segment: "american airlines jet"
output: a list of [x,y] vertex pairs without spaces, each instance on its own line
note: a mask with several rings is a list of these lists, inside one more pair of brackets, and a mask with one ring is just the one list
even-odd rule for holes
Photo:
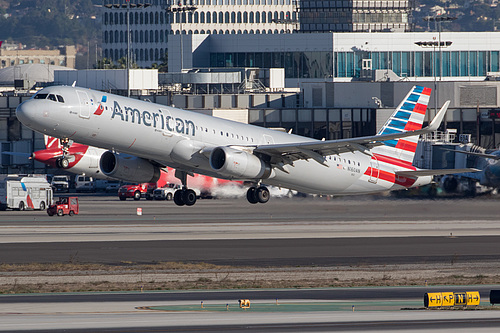
[[24,125],[44,134],[106,149],[100,160],[100,168],[106,176],[122,178],[132,175],[141,182],[154,182],[159,178],[161,169],[168,166],[176,169],[175,175],[182,182],[183,188],[175,193],[174,200],[177,205],[193,205],[196,201],[196,193],[187,185],[187,176],[196,173],[218,178],[251,181],[254,185],[247,190],[247,198],[250,203],[266,203],[269,199],[269,191],[263,183],[310,193],[329,195],[341,195],[373,193],[388,190],[410,188],[430,183],[433,175],[472,171],[476,169],[417,170],[412,164],[419,134],[437,130],[449,105],[447,101],[427,128],[421,129],[432,90],[421,86],[414,86],[377,135],[357,138],[322,141],[255,126],[222,119],[180,109],[82,88],[65,86],[52,86],[40,91],[30,99],[19,105],[16,111],[17,117]]

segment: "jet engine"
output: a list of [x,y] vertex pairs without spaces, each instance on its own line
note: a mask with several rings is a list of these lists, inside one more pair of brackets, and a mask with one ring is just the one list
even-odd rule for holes
[[150,182],[156,182],[160,177],[160,169],[148,161],[138,157],[125,154],[119,154],[108,151],[101,156],[100,163],[100,168],[105,175],[113,178],[122,180],[141,183]]
[[454,176],[450,175],[446,175],[441,178],[441,185],[445,192],[448,193],[455,193],[458,191],[459,183],[458,179]]
[[211,153],[209,158],[211,167],[217,172],[225,177],[232,179],[260,179],[269,177],[271,169],[269,165],[258,157],[248,152],[228,147],[216,147]]

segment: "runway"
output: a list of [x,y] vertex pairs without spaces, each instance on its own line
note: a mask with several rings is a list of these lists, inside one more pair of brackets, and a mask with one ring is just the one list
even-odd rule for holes
[[[24,212],[9,211],[0,213],[0,263],[63,262],[73,257],[81,262],[113,264],[124,262],[148,263],[166,261],[202,262],[239,266],[248,265],[260,267],[273,266],[308,265],[397,264],[408,263],[466,261],[490,261],[500,259],[500,230],[498,201],[493,198],[463,200],[404,200],[375,197],[324,199],[275,199],[265,205],[251,205],[242,199],[226,200],[202,200],[194,207],[177,207],[171,202],[159,201],[132,201],[120,202],[116,197],[81,197],[81,214],[77,216],[50,217],[40,211]],[[137,207],[143,208],[143,216],[137,216]]]
[[[177,207],[172,202],[132,201],[121,202],[115,197],[81,197],[81,214],[77,216],[49,217],[42,212],[0,212],[0,263],[49,263],[68,262],[71,258],[82,263],[101,263],[113,265],[125,262],[148,263],[167,261],[200,262],[234,266],[249,266],[264,270],[268,267],[310,267],[390,265],[445,265],[472,262],[496,263],[500,258],[500,231],[498,202],[496,198],[485,198],[449,200],[405,200],[375,197],[324,199],[274,199],[265,205],[251,205],[242,199],[202,200],[192,207]],[[421,307],[424,289],[412,288],[360,288],[311,290],[207,291],[172,293],[63,295],[13,296],[0,296],[0,331],[36,330],[50,332],[61,330],[76,332],[220,331],[233,332],[249,329],[259,332],[285,332],[372,331],[403,330],[407,332],[423,330],[463,332],[494,332],[500,327],[500,311],[401,311],[393,301]],[[291,313],[236,313],[182,312],[176,313],[139,309],[143,307],[205,302],[234,302],[244,296],[259,302],[274,302],[276,298],[302,301],[365,302],[389,302],[393,307],[387,305],[378,311],[358,305],[356,311],[310,311]],[[500,289],[499,285],[479,287],[485,300],[489,289]],[[143,208],[143,216],[136,214],[137,207]]]

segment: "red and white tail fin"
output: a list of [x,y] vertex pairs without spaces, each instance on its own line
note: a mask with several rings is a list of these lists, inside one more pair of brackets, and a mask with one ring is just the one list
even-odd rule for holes
[[[420,86],[414,86],[405,98],[400,104],[385,124],[376,135],[388,134],[392,134],[423,129],[422,127],[430,97],[431,89]],[[374,147],[372,151],[378,158],[391,160],[390,164],[392,164],[406,168],[412,168],[413,160],[418,143],[419,135],[414,135],[393,140],[383,141],[383,146]]]
[[48,149],[55,148],[59,148],[61,147],[60,140],[57,138],[52,137],[50,136],[44,135],[45,147]]

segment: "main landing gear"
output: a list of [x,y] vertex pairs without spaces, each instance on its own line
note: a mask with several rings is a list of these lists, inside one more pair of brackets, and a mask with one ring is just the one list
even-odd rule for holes
[[60,141],[62,152],[62,156],[58,158],[57,158],[55,163],[57,168],[67,169],[69,167],[70,161],[68,157],[69,153],[69,148],[71,145],[70,140],[67,138],[63,138],[65,139],[60,139]]
[[187,172],[176,170],[175,173],[175,177],[181,180],[182,185],[182,189],[175,191],[174,196],[174,203],[179,206],[184,206],[182,205],[191,206],[196,203],[197,197],[195,191],[187,188]]
[[268,202],[270,198],[270,194],[268,189],[264,186],[261,186],[257,187],[253,186],[248,189],[247,194],[247,199],[249,203],[253,204],[262,203],[266,203]]

